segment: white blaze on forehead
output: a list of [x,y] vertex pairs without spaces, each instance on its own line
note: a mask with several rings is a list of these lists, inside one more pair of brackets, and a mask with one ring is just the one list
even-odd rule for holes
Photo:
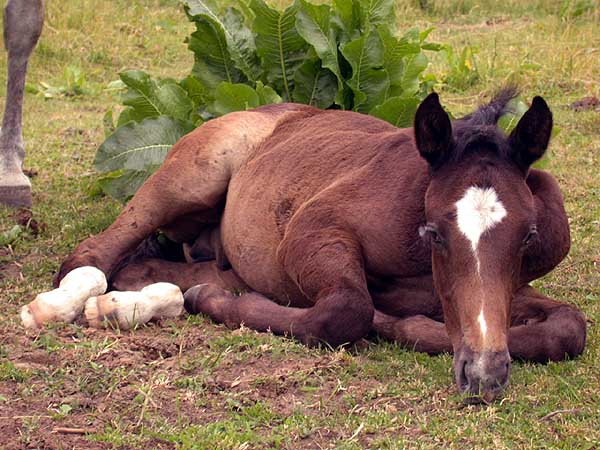
[[482,336],[485,339],[487,332],[487,324],[484,315],[483,308],[482,308],[478,317],[478,320]]
[[473,251],[476,252],[481,235],[502,221],[507,214],[506,210],[499,200],[495,190],[491,187],[486,188],[474,187],[470,187],[465,193],[462,199],[456,202],[457,214],[457,224],[459,229],[470,242]]
[[[460,200],[456,202],[457,214],[457,225],[462,234],[469,240],[476,262],[477,273],[480,274],[480,261],[477,247],[481,236],[503,220],[508,213],[498,198],[496,191],[492,187],[482,188],[473,186],[468,189]],[[485,343],[487,332],[487,325],[484,314],[484,298],[482,295],[482,303],[480,312],[477,319],[482,337]]]

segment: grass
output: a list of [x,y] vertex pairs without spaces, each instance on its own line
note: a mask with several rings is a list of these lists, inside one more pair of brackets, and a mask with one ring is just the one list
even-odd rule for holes
[[[92,2],[68,0],[48,3],[46,29],[31,61],[25,107],[26,169],[35,170],[33,218],[45,225],[37,236],[25,226],[0,247],[0,376],[0,448],[283,448],[294,449],[325,448],[598,448],[600,441],[600,351],[600,276],[600,187],[597,174],[600,167],[600,119],[598,111],[576,112],[567,106],[585,96],[600,96],[600,10],[595,2],[580,0],[430,1],[398,1],[400,28],[434,26],[433,40],[454,45],[458,55],[466,45],[474,54],[465,62],[457,59],[449,72],[441,54],[433,56],[431,71],[450,82],[441,87],[443,101],[455,115],[467,112],[503,83],[516,80],[526,98],[543,94],[553,109],[558,130],[546,168],[556,175],[563,189],[572,231],[572,252],[559,268],[536,284],[548,295],[578,305],[591,320],[586,351],[578,360],[544,365],[515,363],[505,399],[488,407],[463,406],[453,386],[450,356],[431,357],[407,351],[387,342],[363,342],[348,350],[311,350],[295,342],[243,329],[232,332],[198,316],[145,327],[133,332],[96,331],[76,325],[53,325],[38,334],[25,334],[18,319],[18,308],[48,286],[62,258],[82,239],[108,226],[121,206],[107,198],[91,197],[88,193],[95,176],[90,166],[97,146],[103,139],[102,116],[119,101],[106,87],[121,69],[140,68],[160,76],[184,76],[193,62],[182,41],[191,29],[174,0]],[[15,227],[14,211],[0,207],[0,234]],[[67,88],[50,100],[32,92],[42,84]],[[54,427],[78,427],[89,431],[82,436],[51,433]],[[77,83],[64,78],[68,66],[84,75]],[[0,97],[4,97],[5,72],[1,71]],[[5,67],[5,53],[1,53],[0,66]]]

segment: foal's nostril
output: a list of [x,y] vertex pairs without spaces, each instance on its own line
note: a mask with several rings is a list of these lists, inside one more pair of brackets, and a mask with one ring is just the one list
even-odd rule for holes
[[468,387],[469,382],[468,379],[466,372],[467,362],[465,359],[462,363],[462,365],[459,377],[459,386],[461,390],[466,390]]
[[504,364],[503,371],[499,377],[499,384],[502,386],[506,385],[508,382],[510,370],[510,360]]
[[460,391],[465,393],[483,397],[487,401],[491,401],[501,393],[508,381],[510,369],[510,360],[508,352],[474,352],[467,348],[463,348],[455,363],[457,383]]

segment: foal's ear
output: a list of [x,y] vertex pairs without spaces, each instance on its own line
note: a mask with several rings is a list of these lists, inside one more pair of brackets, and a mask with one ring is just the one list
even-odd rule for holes
[[452,128],[449,116],[444,110],[440,104],[438,94],[432,93],[420,104],[416,112],[414,127],[416,145],[422,157],[433,167],[439,166],[445,159],[448,155],[452,138]]
[[552,130],[553,124],[552,114],[547,104],[542,97],[535,96],[531,106],[524,114],[511,134],[509,139],[512,149],[514,160],[526,171],[531,164],[543,156],[548,146]]

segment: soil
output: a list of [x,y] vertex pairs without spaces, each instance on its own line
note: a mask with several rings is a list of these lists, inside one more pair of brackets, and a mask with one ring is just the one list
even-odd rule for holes
[[[180,429],[188,425],[207,424],[227,417],[229,412],[259,402],[266,402],[273,413],[288,416],[300,404],[305,405],[311,401],[303,388],[308,377],[331,370],[343,363],[333,351],[319,357],[295,353],[274,359],[269,345],[263,345],[246,356],[244,347],[237,348],[211,370],[206,361],[198,361],[198,357],[211,352],[211,341],[231,333],[255,333],[249,330],[233,331],[220,327],[191,326],[182,319],[168,324],[179,335],[175,336],[159,324],[153,324],[127,334],[119,334],[115,331],[67,326],[61,329],[29,334],[19,330],[0,335],[0,349],[5,349],[10,356],[7,360],[18,370],[29,375],[26,381],[0,379],[0,447],[4,449],[38,448],[47,449],[71,448],[84,449],[113,448],[113,445],[89,440],[84,434],[118,426],[126,433],[137,433],[159,418]],[[174,448],[174,444],[156,437],[152,442],[144,441],[144,447],[160,449]],[[302,448],[317,448],[316,442],[331,439],[324,435],[303,437]],[[333,392],[335,388],[334,380],[323,377],[322,391]],[[199,389],[185,388],[187,380],[202,380]],[[354,386],[351,390],[368,390],[372,382]],[[61,428],[74,429],[81,434],[64,433]],[[118,448],[140,448],[126,444]],[[140,412],[146,397],[145,414]],[[60,412],[67,405],[69,411]]]
[[21,208],[14,213],[13,216],[15,223],[29,230],[33,236],[37,236],[46,229],[46,224],[35,219],[31,210],[25,208]]
[[600,100],[593,96],[588,96],[590,97],[585,97],[580,100],[573,102],[569,107],[577,112],[583,111],[594,110],[600,108]]

